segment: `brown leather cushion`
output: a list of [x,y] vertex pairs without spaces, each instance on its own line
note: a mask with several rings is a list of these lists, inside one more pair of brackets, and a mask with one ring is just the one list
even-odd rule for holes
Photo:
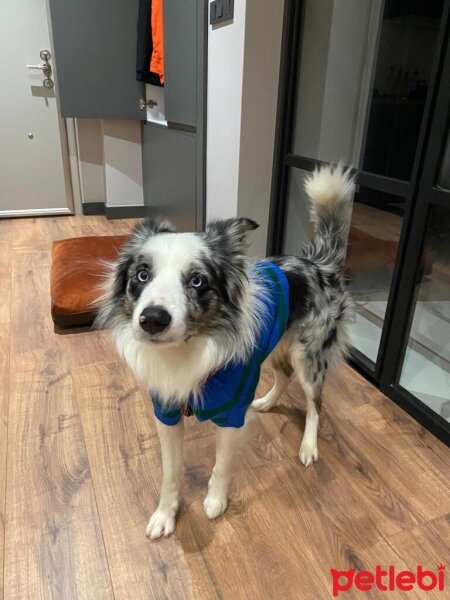
[[115,259],[118,253],[128,236],[122,235],[118,236],[103,236],[81,237],[55,241],[52,248],[52,260],[50,284],[51,288],[51,311],[54,324],[61,328],[90,326],[95,318],[95,311],[93,303],[99,294],[99,286],[105,271],[105,267],[102,261]]

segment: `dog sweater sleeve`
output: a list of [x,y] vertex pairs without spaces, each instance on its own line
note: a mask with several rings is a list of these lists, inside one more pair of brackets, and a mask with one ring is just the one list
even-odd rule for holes
[[158,420],[164,424],[169,426],[173,426],[177,424],[180,420],[182,415],[182,411],[181,407],[163,406],[159,398],[157,393],[151,391],[150,394],[152,400],[154,411],[155,416]]

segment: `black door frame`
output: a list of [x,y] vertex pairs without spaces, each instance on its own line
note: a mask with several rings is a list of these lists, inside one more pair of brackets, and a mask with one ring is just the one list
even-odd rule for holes
[[[353,366],[423,425],[446,443],[450,443],[450,424],[440,416],[397,383],[397,376],[402,365],[411,317],[411,310],[419,263],[426,231],[428,210],[434,205],[449,206],[450,194],[433,187],[449,128],[450,120],[450,46],[448,42],[450,31],[450,0],[445,0],[436,46],[435,59],[430,78],[430,86],[426,102],[410,182],[363,171],[355,171],[357,183],[365,187],[403,197],[405,201],[405,211],[383,328],[377,358],[375,363],[354,347],[349,360]],[[281,254],[285,231],[289,177],[292,169],[299,168],[311,172],[321,161],[292,153],[297,84],[299,71],[302,23],[304,0],[285,0],[278,105],[267,250],[268,254]]]

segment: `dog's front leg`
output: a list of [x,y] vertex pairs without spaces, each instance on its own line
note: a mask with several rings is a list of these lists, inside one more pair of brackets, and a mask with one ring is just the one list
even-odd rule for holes
[[148,524],[146,532],[148,537],[155,540],[163,535],[168,536],[175,530],[175,520],[180,501],[180,491],[183,449],[184,426],[182,418],[179,423],[173,426],[167,426],[156,420],[157,430],[161,448],[163,476],[159,503],[158,507],[151,517]]
[[[242,444],[248,423],[247,417],[245,423],[241,428],[225,427],[218,427],[216,434],[216,462],[210,479],[208,485],[208,493],[204,502],[204,509],[208,518],[215,519],[224,513],[227,508],[228,502],[228,490],[239,448]],[[247,413],[251,413],[251,408]]]

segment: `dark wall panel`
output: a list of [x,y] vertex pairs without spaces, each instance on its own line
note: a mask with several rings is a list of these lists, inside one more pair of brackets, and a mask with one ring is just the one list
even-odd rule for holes
[[142,93],[142,84],[136,81],[136,55],[137,21],[139,0],[49,0],[54,49],[54,62],[56,66],[58,90],[62,117],[118,119],[145,119],[145,111],[139,110],[138,103]]
[[197,152],[197,141],[195,135],[187,132],[152,124],[148,124],[143,127],[143,167],[145,204],[150,207],[150,214],[155,217],[161,216],[170,219],[179,230],[194,231],[197,227],[197,174],[196,170]]
[[198,4],[201,10],[204,1],[192,0],[164,0],[164,28],[165,78],[165,105],[166,117],[169,122],[195,127],[197,123],[197,68],[196,64],[197,50],[197,14]]

